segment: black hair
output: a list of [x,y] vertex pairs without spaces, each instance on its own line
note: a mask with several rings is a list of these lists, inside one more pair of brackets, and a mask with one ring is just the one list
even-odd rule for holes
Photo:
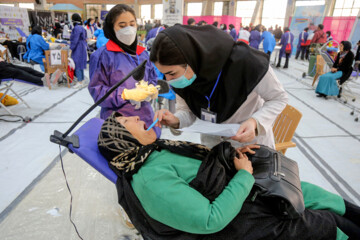
[[218,22],[216,20],[215,23],[214,21],[212,25],[216,27],[218,26]]
[[341,43],[344,47],[343,50],[346,51],[350,51],[352,47],[351,42],[347,41],[341,41]]
[[108,17],[111,21],[111,22],[113,26],[118,16],[122,14],[122,13],[129,12],[134,16],[134,17],[136,21],[136,15],[134,9],[133,9],[129,6],[125,4],[118,4],[112,8],[111,9],[106,16],[107,19]]
[[226,24],[222,24],[223,26],[222,30],[227,30],[227,25]]
[[190,25],[196,22],[195,21],[193,18],[189,18],[187,21],[187,24]]
[[330,37],[331,34],[331,31],[326,31],[326,35],[327,33]]
[[322,31],[324,27],[324,25],[323,24],[319,24],[318,26]]
[[91,20],[95,20],[92,18],[88,18],[87,22],[86,23],[87,26],[91,26],[90,25]]
[[290,31],[289,27],[284,27],[284,32],[289,31]]
[[229,29],[231,30],[236,27],[232,24],[229,24]]
[[31,34],[34,35],[35,34],[42,35],[42,28],[41,27],[37,25],[38,26],[34,26],[32,29]]
[[162,65],[168,65],[166,66],[175,65],[183,65],[187,64],[183,55],[181,51],[175,44],[167,35],[163,34],[158,34],[152,46],[150,56],[150,61],[155,62],[153,63],[158,62]]
[[303,30],[307,32],[309,29],[308,27],[307,27]]
[[261,29],[261,24],[258,24],[255,28],[255,30],[259,31],[260,33]]
[[78,13],[74,13],[71,18],[73,22],[80,22],[78,23],[82,24],[82,20],[80,15]]

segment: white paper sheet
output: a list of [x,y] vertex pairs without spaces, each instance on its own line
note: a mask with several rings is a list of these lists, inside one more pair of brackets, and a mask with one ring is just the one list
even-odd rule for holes
[[188,132],[193,132],[211,135],[221,136],[226,137],[230,137],[235,136],[240,126],[240,124],[218,124],[205,121],[198,119],[190,126],[185,128],[179,129],[179,131]]

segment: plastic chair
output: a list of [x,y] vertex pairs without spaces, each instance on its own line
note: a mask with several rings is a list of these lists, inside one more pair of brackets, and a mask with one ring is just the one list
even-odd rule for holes
[[287,148],[296,147],[296,144],[293,142],[291,140],[293,136],[301,118],[302,118],[302,114],[295,108],[289,105],[288,104],[285,108],[279,115],[276,119],[273,127],[273,131],[275,140],[275,146],[276,150],[282,152],[284,155],[287,149]]
[[23,56],[26,52],[26,47],[23,45],[18,45],[17,47],[17,51],[19,55],[20,61],[23,62]]

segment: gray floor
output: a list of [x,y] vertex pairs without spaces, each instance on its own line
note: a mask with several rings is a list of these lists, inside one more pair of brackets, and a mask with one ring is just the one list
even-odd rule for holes
[[[33,108],[29,109],[22,105],[11,108],[19,114],[34,117],[34,122],[29,124],[15,123],[0,123],[0,148],[2,158],[0,164],[0,239],[78,239],[75,231],[68,218],[70,197],[67,190],[58,155],[59,151],[57,146],[49,142],[49,136],[54,129],[64,131],[93,102],[86,88],[79,90],[61,88],[50,91],[42,88],[30,87],[20,83],[15,86]],[[288,150],[287,155],[298,162],[302,180],[318,184],[329,191],[339,194],[356,204],[360,204],[360,122],[354,122],[355,116],[350,115],[351,109],[360,110],[360,79],[351,84],[358,98],[356,102],[349,102],[345,104],[337,98],[331,98],[327,100],[317,98],[311,85],[312,78],[301,78],[302,72],[308,71],[306,63],[291,59],[289,69],[276,69],[275,72],[289,94],[290,103],[304,114],[293,139],[298,147]],[[63,158],[66,173],[73,195],[73,218],[81,235],[86,239],[140,239],[135,230],[128,229],[123,223],[120,208],[117,203],[115,186],[74,154],[65,153]],[[195,134],[186,134],[175,138],[199,142],[199,136]],[[162,137],[175,139],[165,128]],[[95,109],[86,120],[97,115],[100,109]],[[0,115],[5,113],[0,108]]]

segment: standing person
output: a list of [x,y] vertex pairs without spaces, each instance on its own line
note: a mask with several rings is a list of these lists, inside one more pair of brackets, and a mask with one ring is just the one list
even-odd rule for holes
[[59,22],[55,22],[54,32],[53,33],[55,38],[60,38],[62,34],[62,28]]
[[357,49],[355,57],[354,71],[358,71],[357,72],[358,75],[360,71],[360,39],[357,44],[358,48],[357,46]]
[[87,35],[87,39],[93,39],[94,37],[94,32],[95,30],[93,24],[94,26],[94,20],[93,18],[89,18],[86,23],[85,28]]
[[96,15],[95,20],[93,25],[95,30],[95,31],[100,28],[102,27],[100,21],[98,17]]
[[106,45],[106,44],[108,41],[109,40],[105,37],[103,29],[100,28],[95,31],[94,35],[96,38],[97,39],[96,44],[97,49],[101,48],[102,46]]
[[239,31],[239,35],[238,40],[239,41],[245,42],[248,46],[249,45],[249,41],[250,37],[249,27],[248,26],[244,28]]
[[316,31],[315,30],[314,35],[311,41],[311,43],[318,43],[322,44],[326,43],[327,39],[326,35],[323,30],[324,26],[321,24],[319,24]]
[[264,53],[268,54],[270,59],[271,56],[271,52],[272,53],[274,49],[276,44],[274,36],[264,27],[263,30],[263,32],[261,36],[261,41],[263,41],[263,47]]
[[75,76],[77,77],[78,83],[73,87],[76,88],[80,88],[84,86],[84,69],[86,69],[87,61],[87,41],[86,43],[87,35],[86,31],[82,26],[82,22],[81,18],[79,14],[76,13],[72,15],[72,19],[74,27],[71,34],[70,39],[70,48],[72,51],[71,57],[74,61],[75,65]]
[[348,41],[342,41],[339,46],[340,50],[337,56],[336,60],[331,69],[331,71],[327,73],[320,76],[318,85],[315,91],[318,95],[316,96],[319,97],[336,96],[341,94],[341,88],[339,92],[339,89],[336,80],[339,79],[341,85],[349,78],[352,72],[352,64],[354,59],[354,55],[351,50],[351,43]]
[[[159,120],[158,125],[167,125],[174,129],[182,128],[192,125],[197,118],[219,123],[237,123],[241,125],[236,135],[230,141],[236,146],[247,143],[254,142],[260,143],[274,148],[275,144],[273,136],[272,125],[278,115],[284,108],[287,102],[287,95],[270,66],[268,56],[262,52],[256,50],[241,42],[235,43],[229,35],[210,26],[204,26],[200,28],[196,28],[185,26],[175,26],[162,31],[155,40],[151,50],[150,59],[165,76],[167,81],[174,89],[177,95],[177,107],[175,115],[164,109],[159,111],[155,115]],[[221,137],[202,134],[201,139],[202,143],[208,146],[213,146],[222,141]]]
[[23,59],[29,61],[27,62],[33,61],[39,64],[40,64],[41,70],[43,71],[45,70],[43,62],[43,58],[44,60],[45,58],[44,50],[45,51],[50,49],[50,45],[46,42],[42,36],[42,30],[40,26],[36,26],[32,28],[31,35],[30,35],[27,40],[27,52],[24,54]]
[[249,41],[250,42],[249,45],[254,48],[257,49],[259,48],[259,45],[261,41],[261,25],[257,25],[254,30],[251,31]]
[[286,60],[284,67],[284,68],[288,68],[289,60],[290,56],[291,58],[293,39],[294,41],[294,35],[291,33],[289,28],[287,27],[284,28],[285,33],[283,34],[281,39],[280,44],[282,46],[279,53],[279,60],[277,65],[275,66],[278,68],[279,68],[281,63],[281,59],[285,54]]
[[[134,10],[126,4],[118,4],[111,9],[107,15],[103,25],[105,37],[109,39],[106,45],[97,50],[91,55],[90,62],[90,82],[88,87],[89,91],[95,102],[101,98],[117,83],[136,67],[145,60],[148,60],[145,71],[144,80],[150,84],[157,85],[157,76],[153,65],[149,60],[149,55],[145,48],[138,45],[136,36],[137,30],[136,16]],[[153,120],[154,113],[149,102],[142,102],[140,108],[136,109],[125,95],[125,89],[131,89],[135,88],[136,80],[131,77],[121,85],[108,97],[100,104],[101,108],[100,118],[105,119],[114,111],[116,111],[127,116],[138,115],[149,127]],[[156,127],[153,133],[160,137],[160,129]]]
[[160,26],[162,25],[158,24],[151,30],[150,31],[146,37],[145,41],[146,45],[148,41],[153,38],[157,38],[155,37],[157,36],[159,32],[163,31],[165,28],[165,26]]
[[235,27],[233,24],[231,24],[229,25],[230,35],[234,40],[235,42],[237,39],[237,35]]
[[67,21],[66,20],[63,28],[62,37],[62,38],[66,40],[69,40],[70,38],[70,34],[71,36],[70,32],[71,28],[70,27],[70,23]]
[[196,25],[196,21],[192,18],[189,18],[187,21],[187,25],[195,26]]
[[224,31],[224,32],[229,34],[231,32],[227,29],[227,25],[225,24],[221,24],[220,27],[220,29]]
[[327,40],[328,41],[326,42],[333,41],[333,38],[331,34],[331,31],[326,31]]
[[298,58],[301,52],[301,60],[304,60],[306,50],[308,35],[308,28],[305,28],[300,34],[299,36],[297,48],[295,59],[299,59]]
[[276,40],[276,42],[279,42],[281,40],[283,33],[281,29],[281,26],[280,26],[276,28],[275,28],[274,32],[274,36]]
[[146,35],[147,37],[147,35],[150,31],[152,29],[152,25],[150,21],[151,20],[148,20],[145,25]]

